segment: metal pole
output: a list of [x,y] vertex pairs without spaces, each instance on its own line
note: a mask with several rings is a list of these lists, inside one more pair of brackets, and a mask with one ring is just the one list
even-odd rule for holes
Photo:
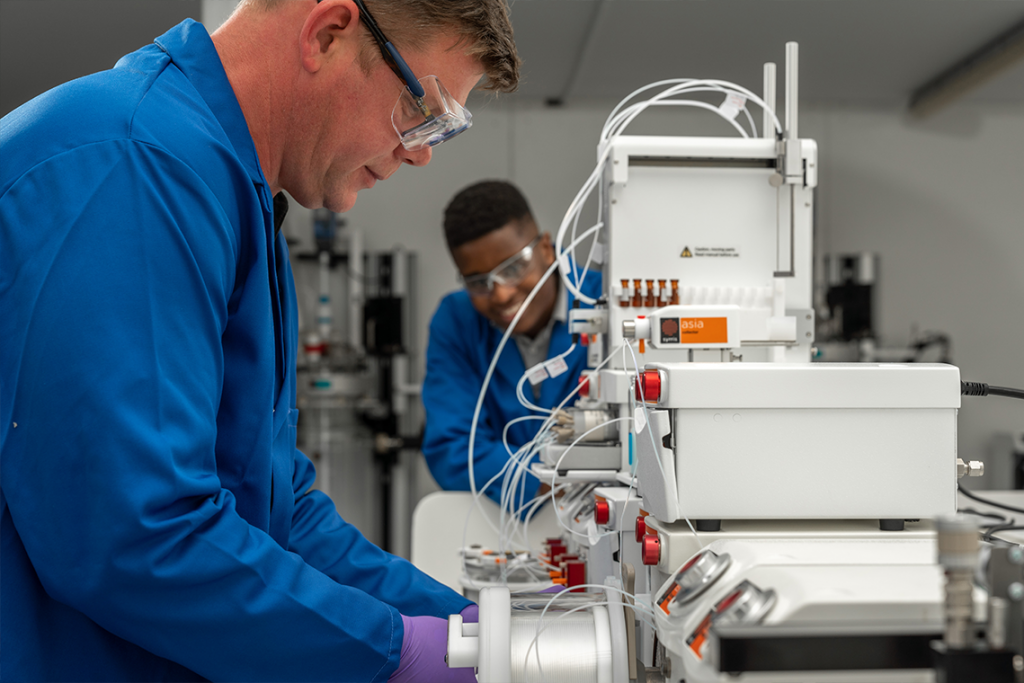
[[776,64],[770,62],[764,64],[764,79],[763,98],[768,107],[763,112],[762,133],[762,137],[768,139],[774,139],[776,131],[772,115],[776,108]]
[[789,41],[786,45],[786,128],[785,135],[786,139],[795,139],[799,138],[798,129],[798,70],[799,66],[798,43]]
[[364,289],[363,236],[361,232],[350,228],[348,236],[348,268],[350,277],[348,279],[349,295],[348,310],[348,342],[354,353],[362,350]]

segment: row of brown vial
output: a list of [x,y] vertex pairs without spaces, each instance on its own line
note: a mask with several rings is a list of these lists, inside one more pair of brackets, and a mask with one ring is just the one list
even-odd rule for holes
[[[657,305],[679,305],[679,281],[675,279],[670,280],[658,279],[657,295],[655,294],[654,279],[633,279],[632,295],[630,295],[629,279],[621,279],[622,293],[619,301],[620,307],[653,307]],[[668,293],[667,281],[671,286],[671,294]],[[642,287],[642,283],[646,283],[646,288]]]

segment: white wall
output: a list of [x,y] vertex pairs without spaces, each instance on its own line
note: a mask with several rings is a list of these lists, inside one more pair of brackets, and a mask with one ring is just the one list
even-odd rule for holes
[[[947,331],[954,340],[953,358],[967,379],[1009,386],[1024,387],[1024,361],[1021,353],[1024,325],[1024,107],[988,107],[956,105],[923,124],[908,121],[901,111],[844,107],[804,107],[801,117],[801,135],[817,139],[821,156],[818,227],[819,253],[874,251],[881,255],[879,330],[884,344],[906,343],[913,329]],[[597,133],[613,102],[602,102],[557,109],[480,99],[470,103],[475,116],[472,131],[438,148],[427,169],[406,168],[370,192],[364,192],[346,219],[365,233],[367,249],[387,249],[399,243],[419,254],[419,351],[426,349],[426,325],[442,295],[458,286],[441,230],[443,208],[453,194],[465,185],[484,178],[509,178],[524,190],[543,229],[555,231],[567,206],[594,165]],[[960,418],[960,451],[964,456],[981,457],[993,432],[1024,429],[1024,405],[1006,398],[966,399]],[[662,113],[640,121],[632,132],[729,135],[731,130],[708,113]],[[309,216],[299,209],[289,216],[291,234],[309,235]]]
[[[879,327],[885,343],[905,344],[912,329],[946,331],[953,339],[953,361],[961,368],[963,379],[1024,388],[1024,111],[1024,107],[954,106],[924,124],[909,123],[899,111],[819,110],[806,120],[807,132],[818,138],[821,151],[820,236],[825,252],[875,251],[881,255]],[[964,458],[985,459],[994,432],[1024,429],[1024,402],[992,397],[964,399],[959,421],[959,450]],[[1009,481],[988,481],[987,486],[1009,487]]]

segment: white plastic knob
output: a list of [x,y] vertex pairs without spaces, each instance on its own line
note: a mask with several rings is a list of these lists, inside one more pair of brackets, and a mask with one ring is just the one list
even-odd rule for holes
[[635,321],[635,339],[641,339],[646,340],[650,338],[651,330],[650,318],[637,318]]
[[465,668],[478,666],[479,656],[479,639],[477,635],[478,630],[476,624],[464,624],[462,614],[449,615],[447,655],[446,661],[449,668]]

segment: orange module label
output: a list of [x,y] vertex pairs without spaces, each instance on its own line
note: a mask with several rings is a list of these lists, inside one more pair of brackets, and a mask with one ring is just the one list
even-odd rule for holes
[[708,317],[706,318],[662,318],[660,322],[660,343],[665,344],[673,343],[684,344],[715,344],[728,342],[728,329],[726,317]]

